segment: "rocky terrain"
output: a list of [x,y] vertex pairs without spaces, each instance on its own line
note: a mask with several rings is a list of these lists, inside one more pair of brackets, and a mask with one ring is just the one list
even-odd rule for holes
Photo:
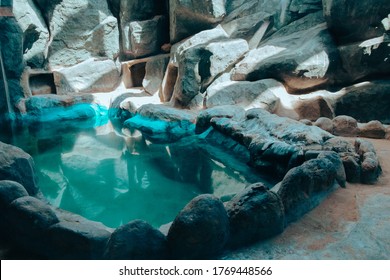
[[[107,117],[126,128],[139,130],[153,143],[170,143],[198,135],[201,142],[200,146],[214,156],[213,149],[222,149],[243,164],[280,182],[269,189],[260,183],[251,185],[224,204],[213,196],[203,195],[190,202],[179,214],[168,229],[159,231],[141,221],[135,221],[115,230],[86,222],[82,230],[76,227],[78,219],[42,203],[31,157],[17,149],[0,144],[0,169],[1,183],[1,206],[9,212],[10,217],[1,220],[16,236],[21,235],[25,246],[44,232],[55,245],[58,236],[78,236],[79,255],[68,252],[64,256],[88,258],[148,258],[152,256],[182,258],[210,258],[230,249],[279,234],[289,225],[317,206],[331,193],[352,183],[376,184],[382,173],[383,159],[370,141],[360,138],[390,139],[390,2],[386,0],[370,1],[322,0],[213,0],[209,1],[65,0],[16,0],[0,2],[0,126],[17,128],[21,125],[43,123],[55,126],[62,122]],[[23,226],[12,221],[19,216],[31,229],[31,234],[24,235]],[[34,252],[55,259],[63,247],[47,252]],[[142,247],[135,247],[125,240],[131,240]],[[145,242],[147,238],[154,241],[153,246]],[[134,254],[141,249],[145,251],[140,255]],[[124,249],[117,251],[120,243]],[[283,255],[299,257],[304,255]]]

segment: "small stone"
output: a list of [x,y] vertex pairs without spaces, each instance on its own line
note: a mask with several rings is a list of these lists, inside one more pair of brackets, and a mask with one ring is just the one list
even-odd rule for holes
[[345,136],[354,137],[358,135],[359,134],[359,130],[357,120],[349,116],[341,115],[343,116],[337,116],[337,117],[333,119],[333,134],[337,136]]
[[317,119],[317,121],[313,124],[316,126],[317,126],[322,129],[330,133],[333,133],[333,123],[331,119],[325,117],[321,117]]
[[386,132],[385,128],[382,123],[376,120],[372,121],[371,121],[365,124],[361,124],[359,128],[360,130],[359,136],[369,138],[381,139],[385,138],[386,134]]

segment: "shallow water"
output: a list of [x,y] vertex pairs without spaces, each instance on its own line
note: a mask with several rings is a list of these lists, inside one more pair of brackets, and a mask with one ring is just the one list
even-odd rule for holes
[[94,221],[99,221],[110,227],[116,227],[135,219],[143,219],[156,227],[171,222],[182,208],[194,197],[203,193],[212,193],[223,199],[227,199],[247,185],[246,179],[237,172],[210,158],[198,145],[196,137],[190,137],[171,145],[155,144],[148,141],[137,131],[118,131],[110,124],[98,127],[78,126],[77,128],[69,126],[46,126],[17,129],[18,133],[7,139],[3,136],[1,140],[18,146],[33,156],[38,173],[40,189],[48,200],[55,206],[74,212]]

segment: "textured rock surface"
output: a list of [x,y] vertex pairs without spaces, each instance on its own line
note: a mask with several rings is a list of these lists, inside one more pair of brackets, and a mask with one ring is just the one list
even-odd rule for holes
[[117,19],[112,15],[105,0],[99,0],[92,2],[85,0],[63,0],[60,5],[50,5],[41,7],[46,13],[46,19],[49,24],[49,28],[51,36],[51,41],[49,49],[49,62],[52,67],[71,66],[84,61],[92,57],[107,57],[113,60],[119,53],[119,35]]
[[24,196],[28,196],[28,194],[24,187],[20,184],[16,182],[12,181],[2,180],[4,181],[0,181],[0,208],[4,209],[3,208],[7,207],[10,203],[16,199]]
[[229,217],[230,227],[230,235],[229,246],[235,247],[271,237],[280,233],[284,230],[284,207],[282,202],[278,195],[268,190],[261,182],[248,187],[239,193],[226,204],[226,209]]
[[341,115],[333,119],[333,134],[337,136],[346,136],[355,137],[359,134],[359,130],[357,120],[349,116]]
[[0,142],[0,176],[2,179],[11,180],[22,184],[30,195],[34,195],[38,193],[37,179],[35,173],[34,167],[34,163],[32,157],[19,148]]
[[62,95],[71,95],[83,93],[106,92],[114,90],[118,85],[120,81],[120,74],[115,63],[111,60],[99,60],[91,58],[74,66],[54,71],[54,80],[57,90],[57,94]]
[[145,222],[140,220],[135,220],[116,229],[112,234],[107,245],[107,249],[105,254],[105,258],[119,260],[127,259],[134,260],[143,260],[147,259],[152,260],[166,259],[168,255],[166,237],[158,230],[153,228],[152,226]]
[[178,259],[200,259],[215,256],[221,252],[229,238],[229,220],[225,208],[220,200],[211,195],[200,195],[192,200],[178,215],[170,228],[167,238],[169,248],[173,258]]

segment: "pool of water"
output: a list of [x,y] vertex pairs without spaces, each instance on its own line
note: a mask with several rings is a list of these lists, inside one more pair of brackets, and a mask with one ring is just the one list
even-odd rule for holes
[[110,123],[104,126],[75,128],[55,126],[18,129],[12,138],[0,140],[11,143],[25,150],[34,158],[39,179],[39,187],[47,199],[54,205],[78,214],[95,221],[99,221],[110,227],[117,227],[135,219],[142,219],[157,227],[172,221],[180,210],[194,197],[203,193],[212,193],[223,199],[230,197],[248,184],[245,178],[236,171],[211,158],[198,145],[196,137],[190,137],[170,145],[150,143],[137,131],[117,131]]

